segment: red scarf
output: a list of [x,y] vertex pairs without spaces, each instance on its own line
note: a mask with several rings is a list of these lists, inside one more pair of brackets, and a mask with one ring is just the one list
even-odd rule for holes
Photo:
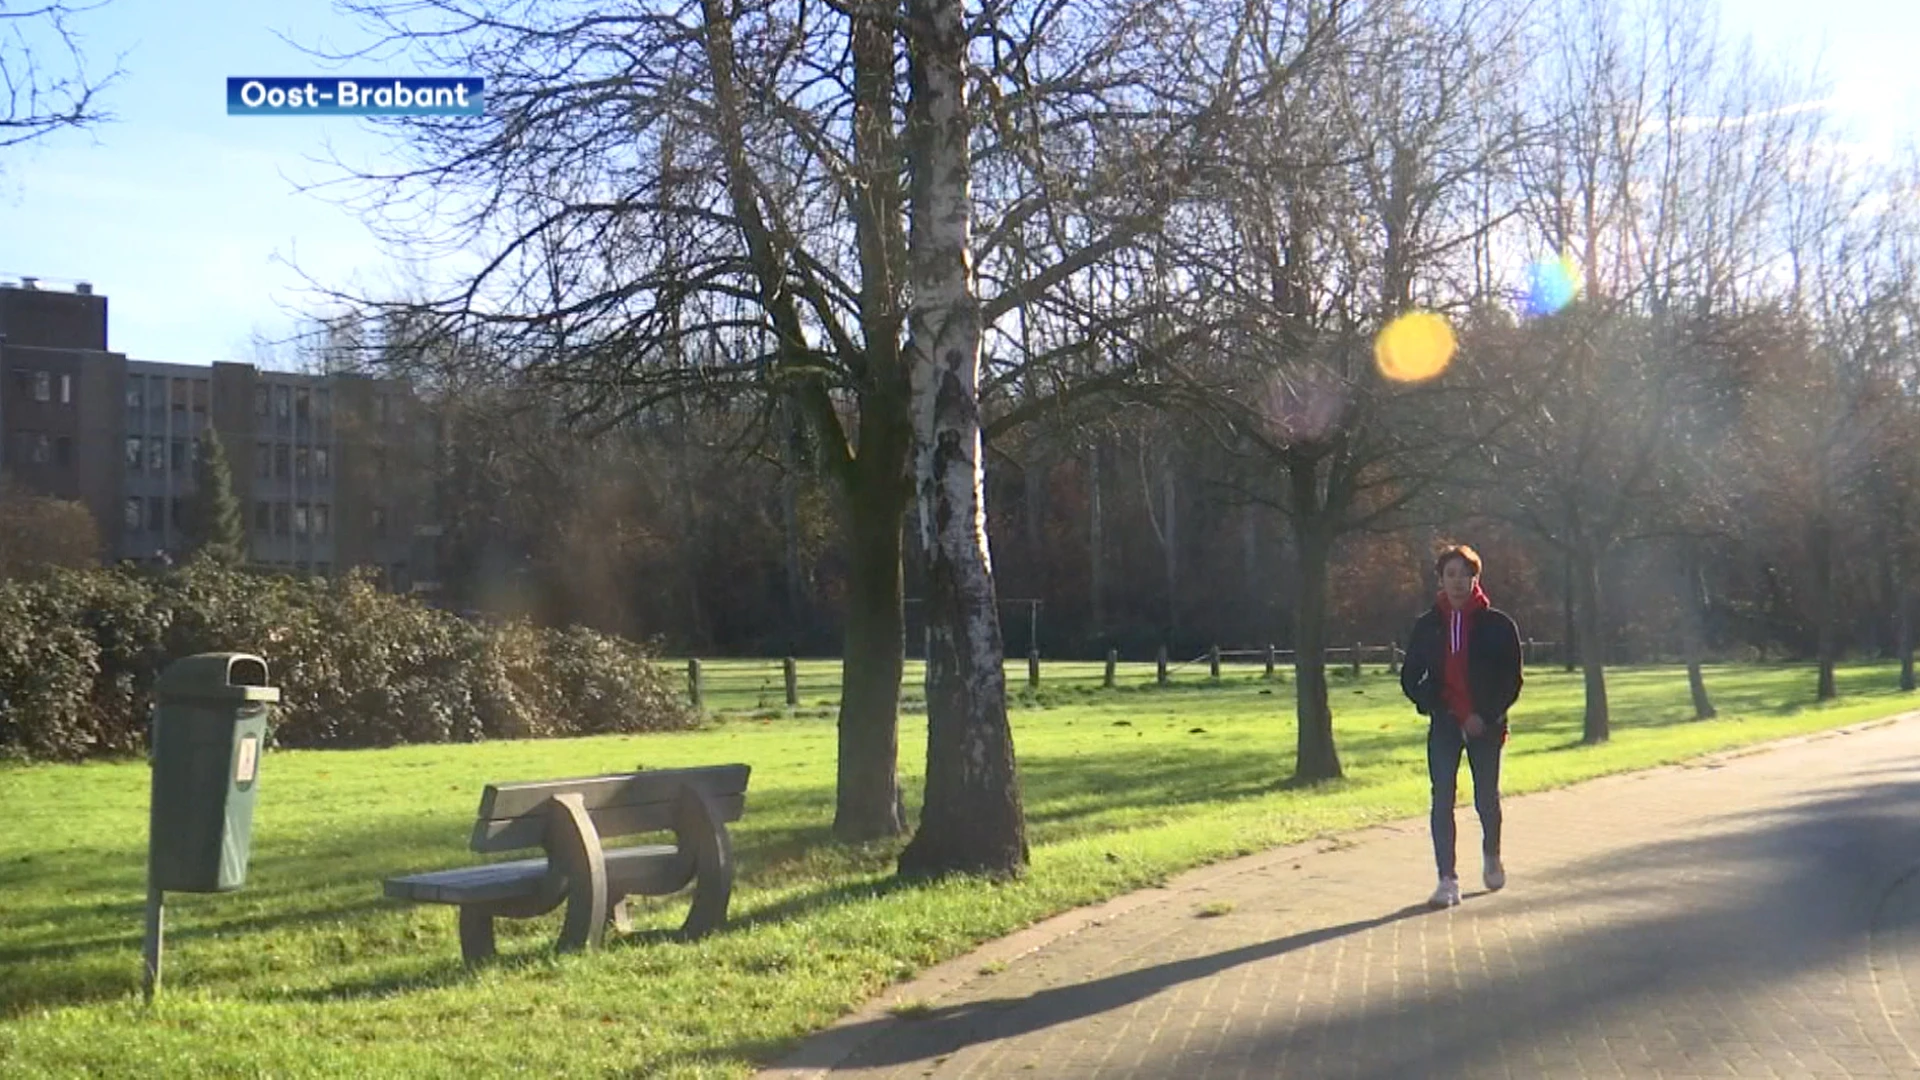
[[1463,610],[1456,610],[1443,590],[1439,595],[1436,606],[1441,615],[1443,636],[1446,643],[1442,686],[1443,700],[1456,721],[1464,727],[1467,719],[1474,711],[1469,681],[1468,646],[1475,614],[1490,607],[1489,601],[1477,580]]

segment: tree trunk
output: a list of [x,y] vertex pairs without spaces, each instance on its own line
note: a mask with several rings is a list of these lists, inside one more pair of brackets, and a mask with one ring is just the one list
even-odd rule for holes
[[900,835],[907,830],[898,777],[898,707],[904,652],[904,619],[901,520],[904,513],[904,496],[879,485],[852,488],[843,493],[843,527],[850,554],[838,744],[837,802],[833,833],[840,841],[861,842]]
[[1910,599],[1906,590],[1904,575],[1896,576],[1895,601],[1895,618],[1896,646],[1901,663],[1900,690],[1910,692],[1915,689],[1914,647],[1910,615]]
[[1167,596],[1167,618],[1170,635],[1177,636],[1180,626],[1179,565],[1176,520],[1176,489],[1173,456],[1170,451],[1162,463],[1162,479],[1165,539],[1164,549]]
[[986,529],[978,389],[982,318],[971,267],[970,121],[966,77],[967,36],[961,0],[908,0],[906,25],[911,91],[908,134],[911,166],[910,262],[912,282],[908,345],[920,542],[925,556],[930,653],[927,665],[928,749],[925,798],[919,828],[898,859],[902,878],[927,878],[958,872],[1017,877],[1028,863],[1028,848],[1006,697],[1004,655]]
[[1817,701],[1827,701],[1837,697],[1835,678],[1835,644],[1832,545],[1831,526],[1823,514],[1815,519],[1810,532],[1809,550],[1814,564],[1815,596],[1816,649],[1818,668]]
[[797,650],[797,641],[805,631],[805,580],[801,562],[798,514],[800,457],[795,448],[798,421],[790,400],[782,399],[783,430],[782,449],[783,468],[780,487],[783,542],[783,568],[790,642],[789,651]]
[[1104,594],[1105,590],[1103,530],[1104,526],[1101,487],[1101,445],[1096,441],[1089,456],[1089,530],[1091,630],[1096,639],[1104,636],[1105,618]]
[[1044,575],[1046,549],[1044,523],[1045,485],[1047,466],[1038,447],[1032,447],[1023,468],[1022,477],[1027,557],[1027,564],[1034,571]]
[[1298,557],[1298,596],[1294,612],[1297,742],[1294,784],[1303,784],[1339,778],[1343,775],[1333,736],[1325,665],[1327,593],[1331,544],[1320,532],[1315,463],[1296,462],[1290,466],[1291,498]]
[[1605,680],[1603,618],[1601,603],[1600,563],[1596,555],[1582,552],[1574,580],[1579,592],[1579,613],[1581,617],[1581,656],[1585,679],[1585,710],[1582,742],[1590,745],[1607,741],[1610,736],[1610,717]]
[[1705,720],[1718,716],[1706,688],[1702,668],[1702,659],[1705,648],[1705,606],[1704,581],[1695,554],[1690,549],[1682,553],[1683,621],[1688,679],[1696,720]]
[[1563,599],[1564,611],[1564,639],[1562,646],[1564,670],[1568,673],[1575,671],[1577,655],[1576,651],[1575,578],[1574,557],[1569,549],[1564,565]]
[[701,565],[708,552],[693,473],[694,467],[691,430],[692,424],[685,398],[677,399],[678,413],[675,440],[677,453],[676,484],[684,523],[680,556],[689,620],[689,637],[696,643],[710,644],[712,640],[700,586],[702,580]]

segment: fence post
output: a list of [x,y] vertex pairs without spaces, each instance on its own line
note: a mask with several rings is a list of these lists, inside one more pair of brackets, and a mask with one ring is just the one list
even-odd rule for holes
[[1116,684],[1117,649],[1110,647],[1107,651],[1103,686],[1109,689],[1114,688]]
[[1362,665],[1363,647],[1360,643],[1356,642],[1353,647],[1353,652],[1351,662],[1351,668],[1353,676],[1357,678],[1361,677],[1362,673]]
[[1037,646],[1031,646],[1028,657],[1028,682],[1030,691],[1037,691],[1040,683],[1040,657]]
[[1389,654],[1389,674],[1398,674],[1401,666],[1401,651],[1396,641],[1388,644]]
[[1209,660],[1210,676],[1212,680],[1218,681],[1220,677],[1220,649],[1217,644],[1209,647]]
[[1534,648],[1534,640],[1530,637],[1523,642],[1523,667],[1533,664]]
[[1265,651],[1265,678],[1269,680],[1273,679],[1276,667],[1276,649],[1274,645],[1268,644]]
[[696,711],[703,709],[702,694],[701,665],[698,658],[688,660],[688,682],[691,705]]
[[1167,648],[1164,644],[1159,647],[1157,655],[1157,683],[1161,686],[1167,685],[1168,679],[1168,657]]
[[795,707],[799,704],[797,689],[797,666],[795,658],[786,656],[783,660],[783,671],[786,703],[789,708]]

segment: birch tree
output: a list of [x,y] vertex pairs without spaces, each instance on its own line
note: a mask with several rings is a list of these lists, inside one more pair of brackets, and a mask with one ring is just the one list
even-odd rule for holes
[[911,77],[908,131],[911,167],[910,265],[913,286],[906,353],[912,394],[913,456],[918,510],[917,531],[926,569],[929,643],[926,673],[928,736],[926,794],[919,827],[898,860],[901,875],[914,878],[962,872],[1008,876],[1022,873],[1029,857],[1007,705],[1003,646],[985,524],[983,456],[979,399],[983,323],[972,266],[971,115],[968,103],[967,34],[961,0],[907,0],[906,34]]

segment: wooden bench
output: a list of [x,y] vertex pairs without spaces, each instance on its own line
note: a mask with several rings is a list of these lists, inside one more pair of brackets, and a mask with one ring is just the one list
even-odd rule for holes
[[[494,918],[533,918],[568,904],[558,943],[559,951],[599,948],[609,921],[623,931],[629,929],[625,897],[670,895],[694,883],[693,903],[680,932],[699,938],[725,923],[734,870],[726,824],[742,817],[750,767],[735,764],[486,786],[469,846],[476,853],[497,853],[540,847],[545,856],[384,879],[385,896],[399,900],[458,905],[461,948],[467,963],[478,963],[494,955]],[[606,849],[604,839],[671,830],[677,842]]]

